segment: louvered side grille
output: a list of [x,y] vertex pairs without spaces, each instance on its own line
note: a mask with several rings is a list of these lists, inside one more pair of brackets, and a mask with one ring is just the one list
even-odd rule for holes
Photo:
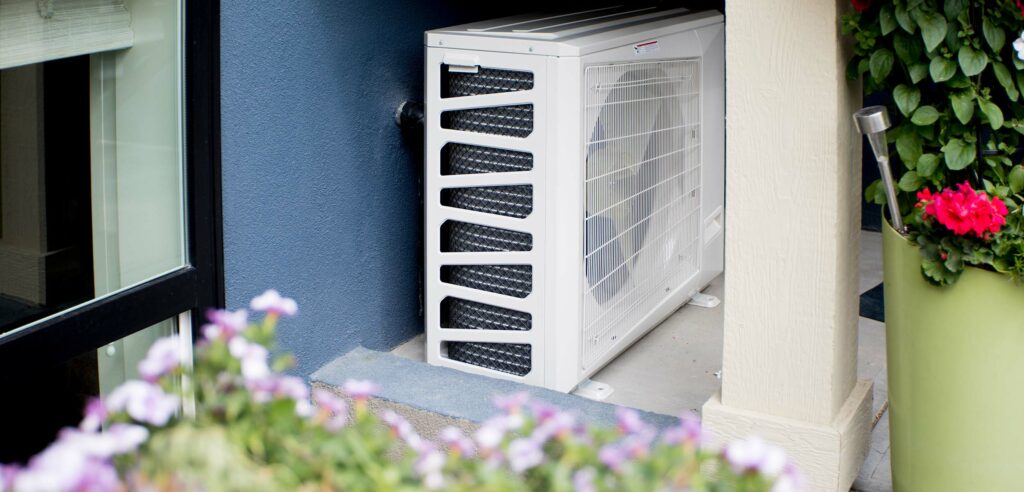
[[527,233],[494,227],[455,221],[448,221],[442,227],[442,252],[495,252],[528,251],[532,249],[532,236]]
[[446,145],[442,152],[442,175],[476,174],[527,171],[533,169],[533,158],[531,154],[524,152],[471,145],[450,143]]
[[487,68],[480,68],[477,73],[462,73],[445,70],[444,73],[447,78],[444,97],[457,97],[486,94],[512,92],[532,89],[534,84],[533,74],[528,72]]
[[525,138],[533,132],[533,104],[520,105],[504,106],[450,111],[442,113],[442,127],[448,129],[471,132]]
[[[532,103],[508,106],[454,110],[441,113],[441,127],[452,130],[524,138],[532,133],[534,125],[534,108]],[[533,212],[533,187],[528,184],[442,189],[441,205],[507,217],[526,218]],[[532,265],[446,265],[441,268],[441,280],[446,283],[517,298],[526,298],[532,291]],[[442,149],[441,175],[519,172],[533,170],[533,156],[526,152],[450,142]],[[441,226],[442,252],[515,252],[533,250],[533,238],[531,234],[480,224],[449,220]],[[441,327],[455,329],[500,330],[524,331],[532,329],[532,316],[527,313],[479,302],[447,297],[441,304]],[[530,372],[532,347],[528,344],[488,343],[451,341],[446,344],[448,359],[523,377]],[[527,72],[485,68],[480,68],[478,73],[457,73],[443,70],[443,97],[456,97],[529,90],[534,87],[534,74]]]
[[442,205],[492,214],[518,218],[524,218],[530,215],[533,207],[532,192],[532,186],[526,185],[517,185],[513,186],[503,186],[454,188],[443,190],[441,200]]

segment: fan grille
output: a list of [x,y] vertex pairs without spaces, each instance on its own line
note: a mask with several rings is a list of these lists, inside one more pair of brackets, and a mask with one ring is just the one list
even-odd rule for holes
[[700,251],[701,143],[700,86],[699,60],[690,59],[591,66],[585,70],[585,153],[586,157],[585,210],[583,217],[586,287],[583,294],[580,358],[585,369],[609,352],[643,322],[657,306],[698,272]]

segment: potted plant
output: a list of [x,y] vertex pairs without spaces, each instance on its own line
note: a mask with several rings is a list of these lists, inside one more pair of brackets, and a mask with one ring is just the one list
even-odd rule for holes
[[[887,133],[896,172],[898,209],[907,227],[904,235],[883,224],[884,268],[889,402],[893,483],[895,490],[1015,490],[1021,486],[1020,464],[1024,451],[1024,390],[1024,227],[1024,169],[1020,153],[1024,128],[1024,12],[1019,1],[947,0],[897,0],[882,2],[853,1],[855,11],[841,18],[844,31],[852,40],[854,54],[847,67],[850,79],[863,79],[865,92],[887,94],[893,126]],[[883,204],[887,193],[877,181],[866,188],[866,200]]]

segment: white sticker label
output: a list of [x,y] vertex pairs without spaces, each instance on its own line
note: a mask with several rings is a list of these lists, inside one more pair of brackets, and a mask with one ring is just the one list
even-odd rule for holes
[[635,54],[640,55],[654,53],[659,50],[659,46],[658,41],[655,40],[634,45]]

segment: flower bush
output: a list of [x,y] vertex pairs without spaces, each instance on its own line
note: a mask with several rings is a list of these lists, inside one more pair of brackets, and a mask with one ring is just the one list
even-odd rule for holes
[[[890,110],[894,125],[887,135],[894,150],[900,207],[912,239],[920,246],[923,275],[931,282],[944,285],[954,283],[968,264],[1007,273],[1019,281],[1024,279],[1024,216],[1020,207],[1024,201],[1024,167],[1020,150],[1024,124],[1024,10],[1020,2],[972,0],[894,0],[882,2],[852,1],[855,11],[842,18],[843,31],[852,38],[854,55],[846,68],[850,79],[863,78],[866,92],[891,95]],[[866,188],[866,200],[883,205],[887,197],[878,180]]]
[[367,402],[379,389],[370,381],[347,380],[339,394],[307,385],[303,379],[281,373],[293,364],[289,355],[271,356],[277,321],[298,311],[295,302],[271,291],[254,299],[250,307],[265,314],[260,321],[249,323],[247,311],[211,311],[191,367],[182,359],[181,340],[173,337],[157,341],[139,365],[140,380],[127,381],[103,399],[89,402],[79,428],[64,429],[56,441],[26,464],[0,466],[0,491],[241,490],[251,491],[302,490],[408,491],[428,489],[513,491],[524,490],[610,491],[614,490],[799,491],[802,481],[783,452],[756,438],[734,443],[719,452],[703,447],[699,421],[685,414],[674,427],[659,432],[632,410],[619,408],[616,429],[588,427],[574,414],[518,393],[494,399],[499,412],[470,435],[455,427],[442,430],[439,443],[421,437],[408,421],[390,410],[376,416]]

